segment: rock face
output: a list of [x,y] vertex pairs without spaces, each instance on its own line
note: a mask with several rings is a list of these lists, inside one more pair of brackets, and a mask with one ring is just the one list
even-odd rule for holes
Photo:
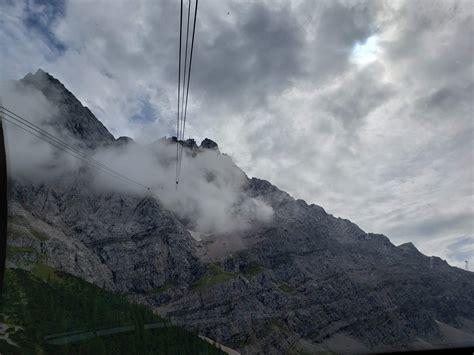
[[183,146],[187,147],[185,148],[193,149],[197,149],[198,147],[194,139],[188,139],[183,142]]
[[125,146],[131,144],[135,143],[134,142],[132,138],[124,136],[122,136],[116,139],[115,143],[120,146]]
[[[11,199],[9,244],[12,250],[7,261],[11,267],[27,267],[36,262],[46,263],[79,276],[100,286],[125,293],[136,301],[145,302],[180,325],[198,329],[204,335],[246,353],[262,352],[267,353],[405,349],[453,342],[446,329],[456,328],[458,333],[464,335],[458,345],[474,344],[474,306],[474,274],[451,266],[439,258],[422,255],[411,243],[395,246],[383,235],[366,233],[350,221],[327,214],[321,207],[297,200],[266,181],[248,177],[243,190],[250,196],[262,200],[273,208],[274,214],[271,222],[239,234],[238,247],[231,246],[224,254],[214,259],[205,253],[225,238],[238,238],[232,235],[210,236],[188,231],[185,223],[149,195],[98,191],[90,188],[87,170],[41,185],[13,176],[10,182]],[[61,108],[62,118],[57,123],[89,149],[117,142],[105,128],[60,82],[40,71],[23,79],[26,84],[35,86]],[[216,142],[206,139],[201,144],[200,149],[218,149]],[[196,150],[196,143],[186,141],[185,148]],[[120,143],[128,144],[128,139],[119,139]],[[161,140],[173,145],[172,139]]]
[[27,74],[21,81],[21,83],[28,86],[32,86],[42,92],[44,96],[58,108],[58,112],[51,122],[60,131],[70,135],[70,137],[75,138],[80,145],[87,148],[96,148],[102,145],[112,144],[115,140],[113,136],[88,108],[83,106],[75,96],[70,91],[65,88],[63,84],[49,74],[40,69],[34,74]]
[[[17,235],[11,242],[20,247],[35,247],[39,255],[47,260],[53,266],[57,266],[98,285],[107,287],[120,292],[150,292],[168,282],[177,284],[193,282],[193,273],[199,272],[198,260],[193,254],[193,246],[187,233],[172,214],[164,210],[155,200],[145,196],[140,197],[114,194],[116,193],[99,194],[80,182],[84,177],[79,175],[75,183],[55,184],[54,188],[46,186],[32,186],[24,182],[13,181],[10,185],[12,199],[16,208],[10,212],[17,216],[23,216],[28,222],[27,227],[45,236],[44,240],[37,241],[35,245],[30,245],[28,236]],[[44,222],[48,226],[38,225],[37,220]],[[90,260],[94,261],[95,266],[91,267]],[[25,224],[14,223],[19,227]],[[48,231],[48,227],[55,228]]]
[[207,138],[205,138],[201,143],[200,148],[205,149],[218,149],[218,144],[213,141]]
[[271,225],[261,232],[262,241],[250,248],[226,259],[221,265],[225,270],[236,273],[236,277],[225,283],[204,287],[162,308],[168,316],[187,325],[191,324],[228,344],[248,351],[281,352],[303,348],[310,342],[314,351],[323,343],[340,334],[359,341],[366,349],[385,350],[412,346],[418,337],[432,343],[440,342],[442,338],[436,321],[463,327],[463,319],[472,319],[473,313],[474,280],[472,274],[449,266],[445,261],[435,257],[431,260],[413,248],[407,251],[405,247],[396,247],[383,235],[367,234],[349,221],[326,214],[321,207],[294,200],[285,193],[264,181],[251,178],[247,188],[273,206],[276,215]]

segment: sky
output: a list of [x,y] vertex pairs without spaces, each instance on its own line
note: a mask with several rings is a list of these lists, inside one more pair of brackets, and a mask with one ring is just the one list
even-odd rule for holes
[[[474,57],[474,9],[471,1],[433,0],[402,1],[242,0],[201,0],[199,4],[186,131],[186,136],[199,140],[209,137],[249,175],[268,180],[293,196],[324,207],[327,212],[353,221],[366,231],[386,234],[395,245],[411,241],[426,255],[440,255],[453,265],[463,267],[467,259],[474,269]],[[18,79],[41,68],[55,76],[87,106],[115,136],[129,136],[144,144],[175,133],[176,119],[179,28],[179,1],[0,0],[0,80]]]

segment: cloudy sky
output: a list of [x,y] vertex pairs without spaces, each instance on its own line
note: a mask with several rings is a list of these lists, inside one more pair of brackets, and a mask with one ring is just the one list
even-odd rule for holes
[[[210,137],[249,175],[269,180],[295,197],[323,206],[329,213],[350,219],[367,231],[385,233],[396,245],[411,240],[424,254],[441,256],[454,265],[463,266],[466,259],[474,266],[474,96],[474,9],[471,1],[433,0],[399,1],[328,1],[200,0],[199,7],[186,135],[198,139]],[[126,135],[145,143],[175,133],[179,22],[179,1],[57,0],[0,0],[0,80],[17,79],[41,67],[63,82],[106,126],[116,137]]]

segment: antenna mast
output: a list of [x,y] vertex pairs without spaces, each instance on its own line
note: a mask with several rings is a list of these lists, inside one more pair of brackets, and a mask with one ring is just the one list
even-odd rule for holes
[[[7,236],[7,172],[6,155],[4,135],[3,126],[3,113],[4,112],[0,111],[0,294],[3,289],[4,274],[5,270],[6,258]],[[0,99],[0,106],[1,104],[1,96]]]

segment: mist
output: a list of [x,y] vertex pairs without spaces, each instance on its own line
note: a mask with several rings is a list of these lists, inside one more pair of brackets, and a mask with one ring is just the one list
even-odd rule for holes
[[[57,178],[67,172],[72,172],[81,166],[80,161],[39,138],[24,131],[8,116],[2,114],[4,127],[8,169],[10,177],[21,177],[41,183]],[[58,116],[58,108],[45,97],[41,91],[14,81],[0,83],[0,101],[3,106],[57,137],[65,136],[52,125],[51,119]],[[73,140],[70,144],[78,144]]]
[[0,85],[0,93],[4,106],[71,145],[117,172],[139,184],[124,180],[91,166],[11,124],[4,121],[9,177],[15,179],[25,179],[36,184],[48,184],[63,183],[69,178],[86,169],[91,187],[99,193],[116,192],[154,198],[171,211],[185,224],[186,228],[203,233],[224,234],[245,231],[257,225],[271,221],[273,209],[260,199],[248,196],[244,189],[247,179],[245,173],[233,163],[232,159],[217,149],[191,148],[184,148],[179,184],[176,190],[176,142],[164,138],[157,140],[152,144],[144,145],[131,141],[123,143],[102,144],[93,150],[86,150],[84,142],[79,141],[64,129],[67,115],[62,115],[61,107],[45,97],[41,91],[18,82],[8,82]]

